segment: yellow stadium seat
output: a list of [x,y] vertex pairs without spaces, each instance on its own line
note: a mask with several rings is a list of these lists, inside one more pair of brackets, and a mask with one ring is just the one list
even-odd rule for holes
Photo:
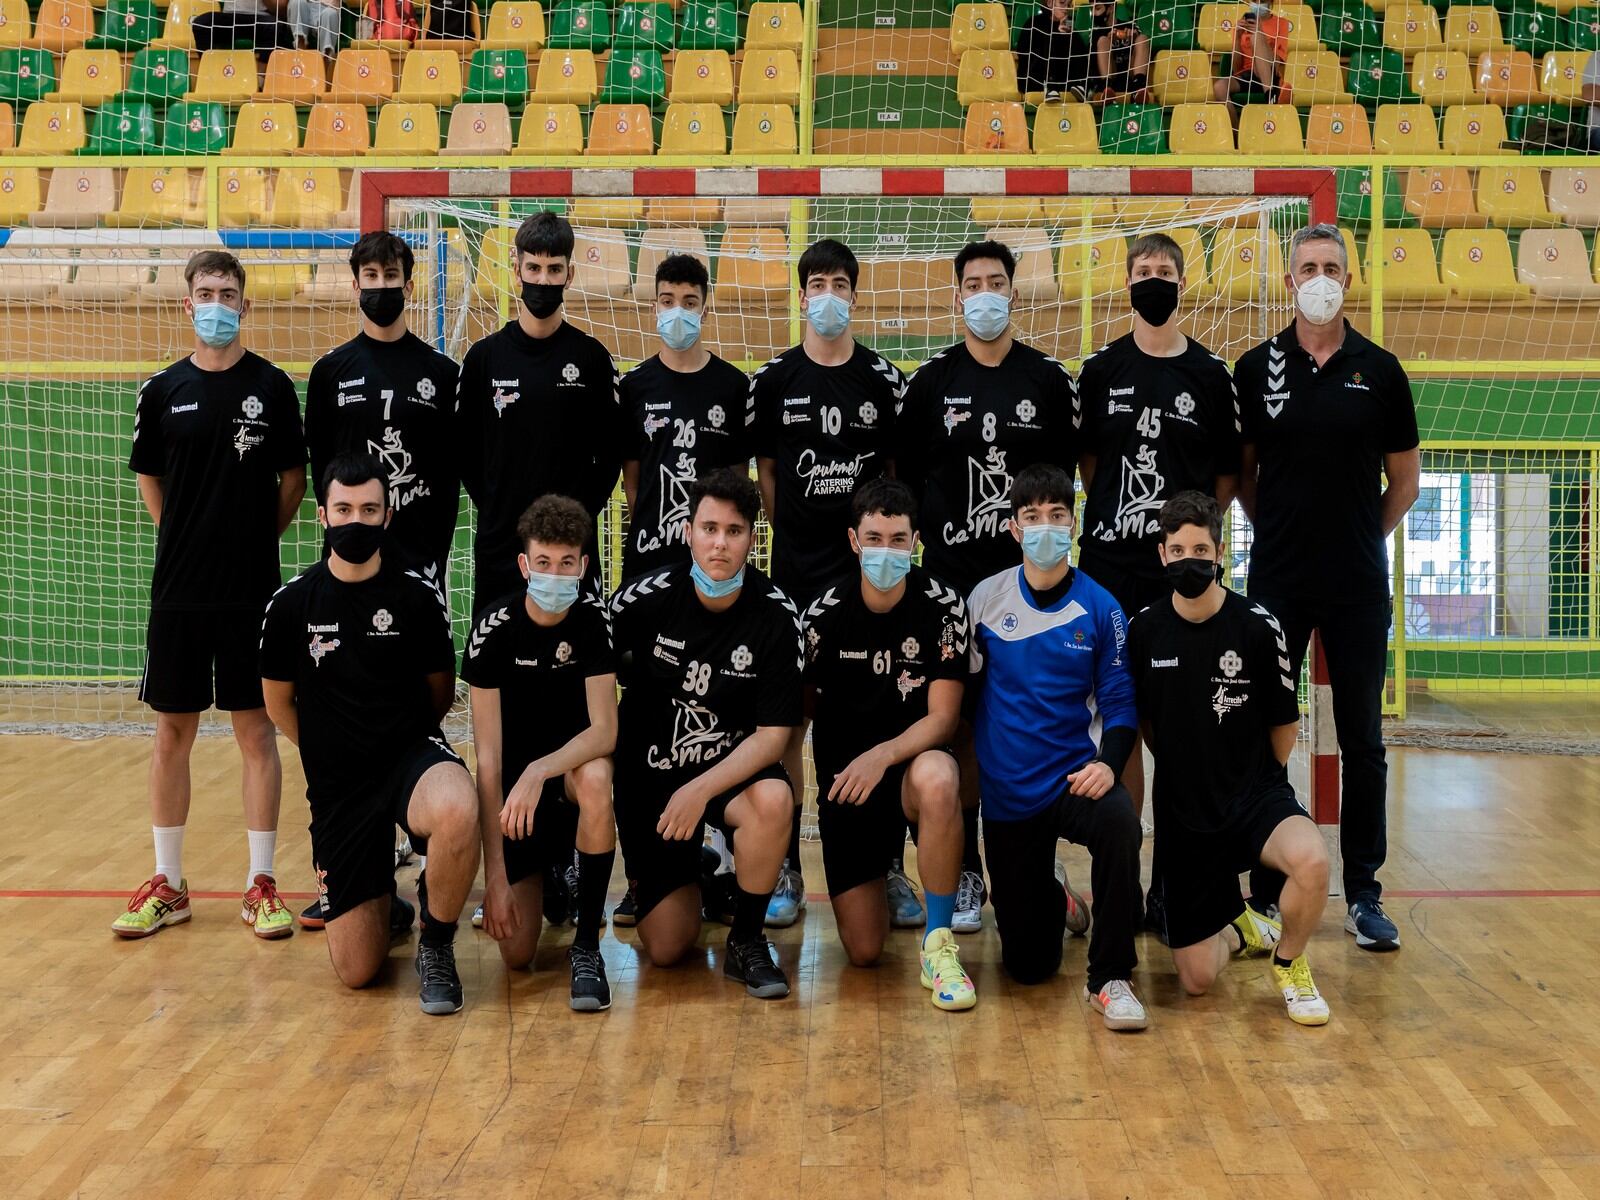
[[[1218,230],[1213,245],[1211,264],[1218,292],[1232,301],[1255,302],[1262,298],[1264,281],[1266,296],[1276,303],[1287,298],[1282,250],[1276,231],[1250,228],[1223,228]],[[1265,239],[1265,262],[1262,261],[1263,235]]]
[[15,146],[16,131],[14,110],[10,102],[0,103],[0,154]]
[[313,105],[309,111],[302,150],[303,154],[335,157],[364,155],[370,147],[369,116],[365,104],[325,102]]
[[220,11],[220,0],[169,0],[162,35],[151,44],[159,48],[177,48],[193,51],[195,47],[191,24],[196,16]]
[[1040,105],[1035,111],[1033,129],[1034,152],[1040,154],[1099,154],[1099,143],[1095,113],[1092,105],[1076,102],[1054,102]]
[[1465,53],[1454,49],[1445,50],[1431,49],[1417,54],[1413,60],[1411,74],[1412,88],[1422,101],[1436,108],[1473,103],[1476,99],[1471,66]]
[[879,260],[868,260],[862,263],[858,288],[858,304],[867,309],[878,310],[893,318],[906,310],[949,310],[953,302],[952,275],[947,257],[935,259],[921,256],[908,256]]
[[1162,198],[1124,197],[1117,202],[1117,221],[1120,226],[1139,232],[1152,228],[1166,230],[1183,221],[1188,213],[1187,203],[1182,199]]
[[1212,53],[1232,53],[1234,36],[1239,20],[1247,12],[1247,5],[1240,3],[1206,3],[1201,6],[1196,29],[1196,39],[1200,49]]
[[1002,224],[1020,226],[1035,226],[1045,222],[1046,218],[1039,198],[1018,196],[981,196],[971,198],[969,205],[971,219],[974,225]]
[[1433,109],[1426,104],[1384,104],[1377,108],[1373,129],[1374,151],[1383,154],[1437,154],[1439,150],[1437,121]]
[[31,225],[45,227],[95,227],[117,207],[117,197],[113,169],[106,167],[74,167],[53,168],[43,209],[28,218]]
[[1302,49],[1311,50],[1319,48],[1318,26],[1317,15],[1310,5],[1299,3],[1278,3],[1273,6],[1274,13],[1289,25],[1287,45],[1290,50]]
[[959,104],[969,106],[982,100],[1017,101],[1021,99],[1018,89],[1014,58],[1009,51],[981,50],[970,50],[962,54],[958,74],[957,89]]
[[1252,155],[1302,155],[1305,151],[1298,115],[1294,106],[1289,104],[1250,104],[1242,107],[1239,112],[1237,135],[1239,153]]
[[30,39],[32,32],[31,14],[28,0],[0,0],[0,47],[14,47],[22,45]]
[[305,261],[285,261],[277,252],[269,250],[245,250],[237,254],[247,275],[246,294],[254,304],[271,304],[292,303],[302,298],[303,291],[310,285],[312,277],[310,263]]
[[1214,102],[1179,103],[1172,110],[1169,134],[1169,144],[1172,153],[1189,154],[1231,154],[1234,150],[1233,130],[1226,105]]
[[651,199],[647,206],[644,219],[650,226],[709,226],[723,222],[722,202],[715,197],[663,197]]
[[1442,146],[1445,153],[1456,155],[1516,154],[1517,150],[1503,146],[1508,137],[1504,112],[1498,105],[1462,104],[1450,106],[1445,113]]
[[219,200],[219,222],[223,227],[234,228],[247,227],[264,221],[267,208],[267,187],[266,172],[262,167],[221,167],[219,174],[218,188]]
[[387,51],[375,48],[358,48],[350,47],[340,51],[335,63],[330,91],[330,100],[374,105],[383,103],[393,96],[394,78],[391,57]]
[[738,154],[794,155],[798,150],[794,110],[789,105],[773,104],[741,104],[735,114],[732,139],[732,152]]
[[584,142],[581,112],[577,105],[536,102],[527,105],[523,113],[515,153],[551,156],[578,156],[583,153]]
[[552,50],[541,55],[535,77],[533,100],[554,103],[573,103],[586,106],[592,103],[598,90],[598,75],[593,51],[576,50]]
[[1201,51],[1184,51],[1166,50],[1156,54],[1151,77],[1151,85],[1160,103],[1169,107],[1179,104],[1209,102],[1214,98],[1210,55]]
[[1021,103],[985,101],[972,104],[967,110],[963,138],[963,150],[968,153],[1028,153],[1029,149],[1026,115]]
[[11,245],[0,249],[0,301],[41,300],[52,298],[69,278],[70,266],[65,262],[66,252],[63,247]]
[[1348,103],[1351,98],[1344,85],[1344,73],[1337,54],[1323,50],[1289,51],[1285,62],[1284,79],[1290,88],[1295,103],[1301,106]]
[[119,207],[104,219],[109,226],[139,228],[163,225],[200,224],[204,222],[204,210],[191,202],[192,179],[190,169],[177,167],[130,167],[125,175]]
[[765,50],[745,50],[739,76],[738,94],[741,103],[770,103],[794,105],[798,103],[800,87],[800,74],[797,56],[794,51],[786,48],[774,48]]
[[987,49],[1010,50],[1012,43],[1005,5],[1000,3],[959,3],[954,6],[949,36],[952,50],[957,56],[969,49]]
[[1491,5],[1474,5],[1452,4],[1448,11],[1444,28],[1444,40],[1446,47],[1473,58],[1486,51],[1502,49],[1506,46],[1499,11]]
[[670,103],[663,121],[660,153],[703,156],[721,156],[726,154],[728,145],[727,131],[721,107],[716,103]]
[[243,103],[257,96],[258,85],[255,55],[251,50],[214,50],[205,51],[200,57],[199,66],[192,80],[194,87],[184,98],[193,101],[219,101],[225,103]]
[[645,203],[639,198],[584,198],[572,200],[567,215],[573,225],[598,226],[634,225],[643,220]]
[[38,211],[42,202],[42,194],[39,171],[37,167],[12,167],[0,166],[0,226],[10,227],[25,223],[30,215]]
[[699,228],[646,228],[641,235],[632,292],[634,300],[653,301],[656,293],[655,270],[665,258],[673,255],[688,254],[700,260],[709,270],[711,262],[704,231]]
[[1537,72],[1530,53],[1523,51],[1490,51],[1479,55],[1477,69],[1477,90],[1480,101],[1496,103],[1505,108],[1534,102],[1538,96]]
[[1600,167],[1554,167],[1550,172],[1548,192],[1549,207],[1566,225],[1590,228],[1600,227]]
[[750,5],[744,49],[787,48],[799,53],[804,42],[804,20],[800,4],[793,2],[776,3],[770,2],[757,2]]
[[406,54],[402,67],[400,83],[393,97],[403,102],[451,105],[460,97],[462,90],[461,59],[455,50],[421,50],[413,49]]
[[1381,234],[1369,241],[1368,279],[1372,277],[1372,257],[1381,254],[1383,270],[1383,295],[1385,301],[1442,302],[1448,298],[1448,289],[1441,283],[1431,235],[1424,229],[1385,227]]
[[535,0],[498,0],[490,7],[488,23],[482,44],[484,48],[501,49],[520,49],[530,55],[542,49],[546,41],[546,26],[542,5]]
[[1482,226],[1485,222],[1478,214],[1473,201],[1473,184],[1470,172],[1464,167],[1413,168],[1407,174],[1404,196],[1404,208],[1425,228]]
[[388,102],[380,109],[373,149],[376,154],[407,155],[437,154],[441,142],[437,108],[431,104]]
[[1540,170],[1536,167],[1507,166],[1478,168],[1476,185],[1476,205],[1478,213],[1493,226],[1504,229],[1554,225],[1560,223],[1547,206]]
[[1057,302],[1059,290],[1051,237],[1048,230],[1024,227],[1001,227],[987,229],[985,240],[996,241],[1009,247],[1017,261],[1012,283],[1013,300],[1026,304],[1049,304]]
[[1340,226],[1340,232],[1346,247],[1348,265],[1351,278],[1347,293],[1347,299],[1351,301],[1363,301],[1367,298],[1368,288],[1353,230]]
[[319,51],[278,49],[270,54],[261,88],[261,94],[264,98],[287,100],[300,104],[309,104],[320,98],[327,90],[327,80],[323,57]]
[[121,53],[114,49],[96,50],[80,48],[68,51],[63,60],[58,90],[46,98],[55,101],[74,101],[87,106],[96,106],[110,99],[122,90],[125,84]]
[[299,146],[299,127],[295,105],[288,102],[252,101],[239,107],[232,144],[224,150],[225,154],[236,155],[263,156],[293,154]]
[[57,52],[67,51],[82,46],[95,35],[95,9],[89,0],[41,0],[34,22],[34,35],[28,44]]
[[1443,43],[1437,12],[1428,4],[1390,4],[1384,12],[1382,34],[1384,45],[1407,55],[1423,50],[1442,47]]
[[649,155],[654,153],[652,120],[648,106],[641,104],[603,104],[595,107],[591,117],[587,153],[592,156],[627,155]]
[[672,72],[668,98],[673,102],[727,105],[732,103],[734,92],[732,66],[729,54],[724,50],[687,50],[676,53]]
[[458,103],[452,108],[445,145],[440,150],[440,155],[466,155],[489,156],[509,154],[514,143],[509,108],[505,103]]
[[1049,197],[1041,202],[1046,225],[1059,226],[1064,235],[1073,236],[1081,234],[1086,211],[1092,228],[1108,228],[1114,226],[1116,219],[1116,205],[1112,196],[1086,197]]
[[1517,281],[1507,236],[1501,228],[1482,230],[1452,229],[1445,232],[1441,256],[1441,282],[1451,290],[1453,300],[1467,302],[1492,302],[1523,301],[1531,298],[1530,287]]
[[569,294],[600,299],[619,299],[627,296],[631,288],[628,246],[622,233],[609,233],[604,230],[574,227],[573,279],[568,289]]
[[1583,103],[1582,93],[1584,69],[1591,52],[1586,51],[1572,52],[1551,52],[1544,56],[1541,68],[1541,90],[1546,97],[1557,102],[1575,105]]
[[74,269],[71,280],[60,287],[58,295],[61,302],[69,304],[112,304],[133,302],[143,287],[150,282],[153,263],[147,252],[141,249],[108,248],[97,252],[93,261],[82,263]]
[[510,290],[511,282],[511,265],[513,257],[514,234],[511,229],[497,225],[485,230],[475,262],[473,292],[479,299],[493,301]]
[[1077,240],[1069,240],[1061,248],[1058,260],[1058,280],[1061,298],[1065,301],[1079,299],[1084,295],[1084,276],[1087,269],[1090,295],[1107,296],[1125,291],[1127,284],[1126,264],[1127,240],[1120,236],[1102,237],[1089,245]]
[[737,228],[725,232],[716,262],[715,290],[719,302],[774,305],[786,302],[791,284],[786,233],[780,228]]
[[1373,148],[1366,112],[1360,105],[1317,105],[1312,107],[1308,117],[1305,135],[1305,151],[1314,155],[1353,154],[1370,154]]
[[325,228],[333,226],[344,209],[339,169],[326,167],[281,168],[277,173],[267,223],[288,227]]
[[1535,297],[1545,299],[1600,300],[1600,285],[1591,278],[1587,251],[1581,230],[1569,228],[1548,230],[1530,230],[1522,234],[1518,246],[1516,262],[1518,282],[1530,287]]
[[790,202],[782,198],[752,197],[728,197],[722,205],[722,219],[729,226],[778,226],[788,221],[792,211]]
[[[75,102],[40,101],[30,105],[25,114],[17,149],[17,153],[59,155],[78,153],[86,144],[85,114],[82,105]],[[52,178],[51,189],[53,194],[55,184]]]

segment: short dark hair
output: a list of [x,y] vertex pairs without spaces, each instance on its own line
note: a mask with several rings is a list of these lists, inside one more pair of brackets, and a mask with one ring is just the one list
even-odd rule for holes
[[1183,527],[1191,525],[1207,528],[1214,545],[1220,546],[1222,542],[1223,518],[1221,510],[1215,498],[1197,490],[1187,490],[1177,494],[1165,502],[1158,513],[1158,523],[1163,535],[1163,540]]
[[1024,507],[1061,503],[1071,510],[1075,508],[1075,495],[1072,475],[1063,468],[1052,463],[1038,463],[1023,468],[1014,476],[1011,492],[1011,511],[1014,518]]
[[533,254],[566,258],[570,260],[574,253],[575,239],[571,224],[562,216],[552,211],[541,211],[528,216],[520,225],[515,233],[514,246],[517,254]]
[[703,302],[709,290],[709,275],[705,264],[698,258],[689,254],[672,254],[662,259],[655,270],[655,283],[658,289],[662,283],[686,284],[698,288]]
[[916,498],[909,486],[901,480],[885,476],[881,476],[866,482],[855,490],[852,500],[852,527],[858,529],[864,517],[872,515],[891,517],[903,515],[908,516],[913,532],[917,529],[918,515]]
[[709,471],[699,477],[690,487],[688,498],[688,515],[692,523],[703,500],[709,498],[731,503],[753,528],[761,512],[761,497],[756,483],[750,479],[747,468],[724,467]]
[[955,280],[958,286],[962,281],[965,265],[974,260],[996,260],[1001,263],[1009,280],[1014,280],[1016,259],[1009,247],[999,241],[987,240],[966,244],[957,254],[954,261]]
[[582,504],[571,498],[556,494],[546,494],[534,501],[519,517],[516,528],[519,541],[525,549],[529,542],[538,542],[552,545],[585,547],[593,531],[593,520]]
[[325,499],[333,483],[348,487],[358,487],[376,479],[383,487],[386,507],[389,503],[388,474],[383,464],[375,455],[365,452],[345,452],[334,456],[324,469],[321,480],[321,494]]
[[1142,258],[1152,256],[1170,258],[1179,276],[1184,276],[1184,256],[1181,248],[1173,238],[1160,232],[1145,233],[1134,239],[1129,248],[1126,261],[1126,271],[1130,275],[1137,261]]
[[242,293],[246,283],[245,269],[238,258],[225,250],[200,250],[191,255],[185,266],[184,277],[187,289],[192,291],[194,279],[201,275],[214,274],[235,278]]
[[372,264],[382,268],[399,266],[404,281],[409,281],[412,277],[414,266],[414,254],[410,246],[403,239],[388,231],[372,231],[362,235],[352,247],[349,259],[352,275],[358,277],[363,266]]
[[856,288],[859,276],[859,263],[854,253],[842,242],[828,237],[814,242],[800,257],[797,270],[801,289],[805,288],[809,278],[815,275],[830,275],[841,272],[847,276],[852,290]]

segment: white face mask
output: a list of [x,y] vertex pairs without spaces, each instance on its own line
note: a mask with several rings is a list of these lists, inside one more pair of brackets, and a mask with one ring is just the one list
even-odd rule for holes
[[1325,325],[1334,320],[1341,312],[1344,296],[1344,288],[1339,281],[1325,275],[1318,275],[1299,285],[1294,295],[1299,312],[1314,325]]

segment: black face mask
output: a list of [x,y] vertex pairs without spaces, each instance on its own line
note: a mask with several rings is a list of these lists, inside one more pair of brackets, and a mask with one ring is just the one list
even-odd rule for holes
[[1136,281],[1129,289],[1130,303],[1137,314],[1152,326],[1164,326],[1178,307],[1179,289],[1176,281],[1154,277],[1149,277]]
[[386,527],[354,521],[339,525],[329,525],[324,532],[328,549],[352,565],[365,564],[379,550],[384,538]]
[[523,282],[521,288],[521,301],[534,317],[542,319],[553,315],[563,302],[564,285]]
[[1196,558],[1185,558],[1168,562],[1165,566],[1165,574],[1174,591],[1183,598],[1191,600],[1197,599],[1207,591],[1213,582],[1221,580],[1221,562]]
[[359,302],[362,313],[376,326],[386,328],[399,319],[404,309],[405,297],[403,286],[393,287],[361,287],[359,295]]

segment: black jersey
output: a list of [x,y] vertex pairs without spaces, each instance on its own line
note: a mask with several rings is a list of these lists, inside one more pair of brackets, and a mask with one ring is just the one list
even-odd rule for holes
[[1012,479],[1018,470],[1037,463],[1053,463],[1072,473],[1077,463],[1080,416],[1077,387],[1060,362],[1032,347],[1016,341],[999,366],[989,368],[976,361],[963,341],[941,352],[918,369],[909,382],[896,430],[895,471],[918,494],[925,567],[967,594],[982,580],[1021,561],[1020,546],[1006,529]]
[[772,575],[776,583],[798,595],[809,595],[824,581],[849,572],[854,559],[847,540],[853,492],[859,484],[886,473],[892,452],[895,414],[904,395],[904,379],[894,364],[858,342],[849,361],[835,368],[816,364],[798,344],[760,368],[751,381],[754,421],[753,451],[758,456],[776,461],[775,512],[767,514],[773,529]]
[[1240,465],[1240,418],[1237,398],[1225,363],[1191,337],[1183,354],[1168,358],[1147,355],[1138,348],[1131,332],[1086,359],[1077,383],[1083,407],[1083,452],[1097,459],[1085,502],[1081,546],[1085,564],[1104,562],[1149,580],[1160,577],[1158,512],[1167,499],[1187,489],[1214,495],[1217,475],[1237,475]]
[[[596,519],[612,494],[620,471],[618,380],[610,354],[599,341],[565,321],[548,338],[532,339],[515,320],[472,345],[462,365],[456,408],[461,478],[479,513],[474,552],[478,569],[505,570],[521,550],[514,531],[519,517],[534,500],[551,492],[577,499]],[[590,546],[591,564],[599,565],[595,546]]]
[[1290,675],[1288,651],[1280,625],[1270,612],[1227,590],[1222,608],[1207,621],[1195,623],[1182,618],[1167,600],[1144,609],[1130,624],[1129,652],[1140,718],[1150,724],[1155,768],[1153,795],[1159,822],[1173,821],[1192,832],[1211,832],[1227,827],[1266,790],[1286,783],[1286,771],[1272,752],[1270,730],[1299,720],[1295,681]]
[[454,413],[459,369],[453,361],[410,332],[396,342],[382,342],[360,334],[325,355],[312,366],[306,390],[305,425],[314,490],[319,503],[325,502],[321,479],[330,460],[340,453],[369,453],[379,458],[386,468],[390,501],[395,511],[386,536],[386,547],[411,564],[442,564],[448,555],[458,516],[460,487],[454,449]]
[[439,592],[416,573],[386,561],[372,578],[355,584],[337,580],[324,559],[278,590],[268,605],[262,629],[261,670],[263,678],[295,684],[300,749],[309,798],[329,801],[384,783],[401,753],[423,739],[439,736],[439,724],[427,679],[432,673],[453,671],[455,658],[447,614]]
[[759,570],[747,566],[741,591],[731,607],[719,613],[707,609],[697,595],[686,564],[636,577],[612,597],[613,634],[624,690],[619,711],[619,756],[633,775],[657,778],[666,795],[717,763],[760,726],[798,726],[802,715],[800,618],[791,600]]
[[806,656],[805,683],[816,690],[812,742],[819,776],[836,774],[861,752],[896,737],[928,714],[928,690],[936,680],[964,680],[968,670],[968,622],[963,596],[919,567],[911,568],[903,598],[890,611],[879,613],[867,608],[859,572],[822,590],[803,616]]
[[247,350],[236,364],[224,371],[204,371],[186,357],[148,379],[139,390],[129,465],[135,473],[162,478],[163,496],[151,593],[152,609],[256,609],[281,585],[278,519],[280,474],[305,465],[306,453],[297,395],[287,374],[261,357]]
[[704,367],[692,374],[674,371],[653,355],[623,376],[620,387],[624,434],[621,459],[640,463],[636,506],[629,513],[629,526],[623,561],[623,579],[690,559],[686,536],[689,488],[701,474],[723,466],[749,464],[750,385],[742,372],[713,353]]
[[555,626],[541,626],[528,615],[526,595],[520,591],[495,602],[478,615],[462,657],[461,678],[473,687],[499,690],[502,786],[507,795],[529,763],[558,749],[590,726],[586,682],[591,677],[615,674],[609,608],[604,598],[589,592]]

